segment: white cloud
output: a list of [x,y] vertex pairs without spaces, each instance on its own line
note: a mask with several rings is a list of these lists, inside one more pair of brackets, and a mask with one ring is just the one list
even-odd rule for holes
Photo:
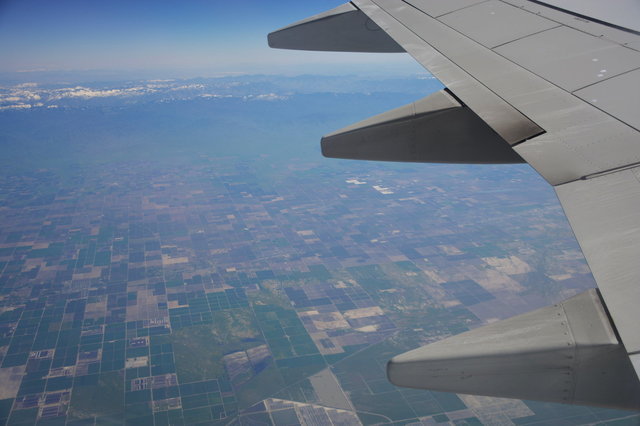
[[17,105],[0,106],[0,110],[17,109],[27,109],[31,108],[31,105],[29,104],[15,104]]
[[233,96],[231,95],[210,94],[202,94],[198,96],[204,98],[230,98]]
[[113,97],[118,96],[135,96],[150,92],[145,87],[135,87],[123,89],[115,89],[97,90],[80,86],[73,88],[66,88],[58,90],[56,94],[52,95],[49,99],[76,98],[82,98],[86,99],[95,98]]
[[269,101],[286,100],[287,98],[286,96],[278,95],[274,93],[268,93],[270,94],[249,95],[244,97],[245,100],[254,100]]
[[13,90],[8,96],[4,97],[0,96],[0,101],[9,102],[15,102],[15,103],[27,101],[36,101],[41,100],[41,96],[38,94],[33,92],[22,90]]
[[14,96],[18,96],[24,98],[22,99],[31,100],[40,100],[41,96],[39,94],[32,92],[23,90],[21,91],[15,91],[12,93]]
[[188,84],[190,85],[185,85],[173,87],[169,90],[175,91],[184,90],[192,90],[196,89],[200,90],[205,88],[205,86],[201,84]]

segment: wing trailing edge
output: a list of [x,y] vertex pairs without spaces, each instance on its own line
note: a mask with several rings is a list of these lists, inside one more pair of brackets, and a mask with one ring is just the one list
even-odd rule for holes
[[471,163],[520,163],[524,161],[510,146],[507,142],[472,111],[462,104],[445,89],[410,104],[381,114],[347,127],[323,137],[321,143],[323,156],[334,158],[408,162]]
[[387,366],[388,379],[394,384],[400,386],[470,394],[601,406],[636,410],[640,409],[640,384],[624,347],[617,336],[597,290],[592,289],[558,304],[540,309],[478,328],[399,355],[390,360]]

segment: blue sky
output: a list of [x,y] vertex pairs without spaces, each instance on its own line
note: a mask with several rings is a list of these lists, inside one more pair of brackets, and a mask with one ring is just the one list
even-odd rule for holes
[[307,52],[274,50],[267,47],[266,36],[268,32],[298,20],[342,4],[342,0],[131,0],[0,0],[0,72],[43,70],[92,70],[166,72],[192,76],[231,72],[300,74],[313,72],[335,74],[351,72],[416,73],[423,70],[404,54],[387,54],[383,55]]

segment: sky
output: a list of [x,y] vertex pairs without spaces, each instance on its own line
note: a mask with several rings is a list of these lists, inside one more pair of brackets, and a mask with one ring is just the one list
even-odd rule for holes
[[238,72],[245,73],[278,73],[289,74],[312,73],[332,74],[368,72],[377,73],[416,73],[424,71],[405,54],[366,54],[287,51],[268,48],[266,38],[268,32],[342,4],[342,0],[59,0],[0,0],[0,72],[69,71],[101,70],[115,72],[136,72],[180,74],[184,77]]

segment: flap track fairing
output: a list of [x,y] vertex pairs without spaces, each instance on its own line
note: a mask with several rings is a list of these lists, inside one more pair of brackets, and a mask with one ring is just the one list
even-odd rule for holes
[[399,355],[390,360],[387,367],[388,380],[399,386],[469,394],[535,400],[636,410],[640,409],[640,384],[623,345],[619,340],[597,290],[592,289],[558,304],[484,326]]
[[484,164],[521,163],[525,161],[510,147],[507,142],[469,108],[462,104],[445,89],[408,105],[381,114],[347,127],[323,137],[321,143],[323,156],[335,158],[385,161]]
[[329,11],[316,15],[275,31],[268,35],[268,43],[270,47],[275,48],[301,50],[351,52],[388,53],[405,52],[405,50],[398,44],[384,31],[361,11],[349,2]]

